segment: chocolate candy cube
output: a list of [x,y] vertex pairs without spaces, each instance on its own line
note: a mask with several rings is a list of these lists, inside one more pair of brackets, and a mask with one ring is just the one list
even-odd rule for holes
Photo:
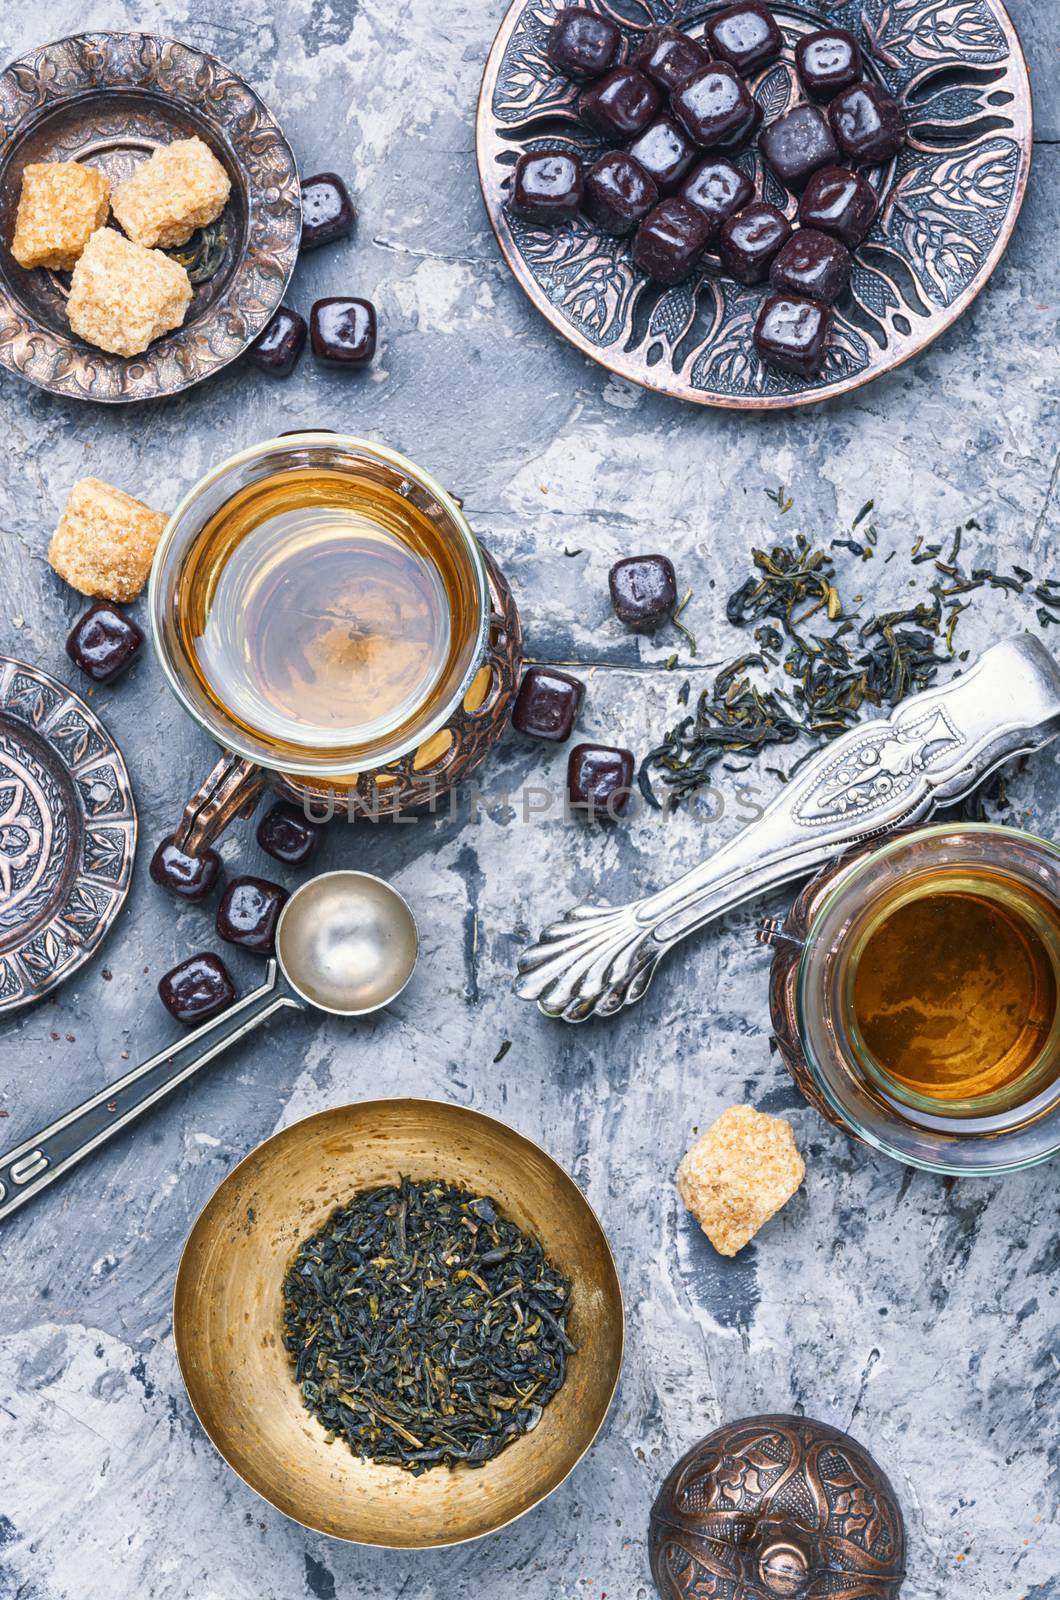
[[769,204],[758,202],[729,218],[722,225],[719,250],[724,270],[743,284],[755,284],[765,280],[772,260],[791,235],[791,225],[781,212]]
[[852,259],[844,244],[831,236],[813,229],[800,229],[793,234],[774,259],[770,272],[770,280],[774,289],[787,295],[806,296],[831,305],[846,288],[850,277]]
[[607,138],[625,141],[638,135],[649,125],[659,108],[660,96],[657,87],[643,74],[631,67],[621,67],[611,71],[602,79],[581,94],[578,104],[579,114],[588,125]]
[[222,869],[221,858],[215,850],[206,850],[199,856],[192,856],[177,847],[172,834],[163,839],[152,856],[149,871],[153,881],[179,898],[193,902],[201,901],[209,894],[219,880]]
[[635,758],[629,749],[580,744],[571,750],[568,762],[567,782],[569,802],[572,807],[587,810],[590,815],[607,815],[613,818],[624,814],[630,800]]
[[311,823],[300,809],[290,803],[280,802],[265,814],[256,831],[257,842],[262,850],[274,858],[289,865],[302,864],[310,858],[319,844],[319,828]]
[[764,128],[758,140],[759,149],[778,179],[789,188],[796,189],[803,187],[813,173],[822,167],[834,165],[839,158],[838,149],[826,116],[816,107],[805,103],[799,105]]
[[841,91],[829,104],[828,117],[836,139],[844,154],[856,162],[881,163],[891,159],[905,141],[906,131],[904,116],[897,102],[874,83],[862,82]]
[[779,55],[783,45],[781,32],[771,12],[757,0],[741,0],[710,17],[706,24],[706,34],[714,56],[743,73],[754,71]]
[[754,333],[755,348],[763,361],[781,370],[810,378],[819,371],[823,361],[832,318],[830,309],[816,301],[785,295],[767,297],[760,310]]
[[603,156],[587,173],[585,181],[585,210],[590,219],[606,233],[618,236],[629,235],[658,201],[658,190],[651,176],[625,151],[613,151]]
[[832,27],[801,37],[796,45],[795,56],[798,74],[805,91],[815,99],[828,102],[841,90],[859,81],[862,74],[862,58],[860,48],[854,35],[843,27]]
[[664,116],[657,120],[630,145],[628,153],[651,177],[660,193],[668,193],[676,187],[689,168],[696,154],[696,148],[683,129],[672,117]]
[[301,250],[310,250],[347,236],[352,232],[356,214],[344,182],[338,175],[329,172],[304,180],[301,185],[303,222],[301,240]]
[[581,207],[583,196],[582,164],[577,156],[560,149],[543,149],[524,153],[516,164],[510,200],[511,209],[522,220],[537,226],[552,226],[571,220]]
[[856,249],[867,236],[878,210],[878,197],[871,184],[859,174],[837,166],[818,171],[810,180],[800,202],[799,219],[802,226],[833,234],[850,250]]
[[639,629],[650,629],[671,618],[677,604],[676,576],[672,563],[663,555],[651,554],[623,559],[612,567],[609,574],[609,585],[613,609],[621,622]]
[[74,625],[66,641],[66,652],[73,663],[94,682],[105,684],[114,680],[128,668],[143,644],[144,634],[137,624],[108,602],[100,602],[90,606]]
[[377,320],[374,306],[367,300],[343,297],[330,297],[316,301],[312,307],[310,320],[312,349],[315,357],[324,365],[339,368],[359,367],[371,361],[375,353],[377,338]]
[[702,211],[712,225],[712,231],[716,232],[727,218],[745,207],[754,197],[754,183],[747,174],[723,156],[709,157],[696,168],[685,182],[680,192],[683,197]]
[[691,273],[711,237],[711,226],[702,212],[688,202],[677,197],[670,197],[657,204],[640,225],[633,239],[632,257],[638,268],[656,282],[671,285],[680,282]]
[[728,136],[719,138],[714,143],[714,149],[738,150],[750,145],[761,126],[763,121],[763,112],[760,104],[753,100],[750,120],[746,125]]
[[669,92],[705,68],[710,64],[710,56],[703,46],[675,28],[663,26],[650,31],[645,42],[632,58],[632,65],[645,74],[662,90]]
[[584,685],[580,680],[556,669],[536,666],[528,668],[523,678],[512,712],[512,724],[520,733],[556,742],[564,742],[570,737],[584,694]]
[[189,1025],[201,1024],[227,1008],[235,1000],[235,987],[227,970],[220,958],[210,952],[203,952],[189,958],[166,973],[158,983],[158,993],[167,1010],[180,1022]]
[[301,316],[289,308],[281,305],[247,351],[247,361],[274,377],[288,377],[294,369],[307,337],[307,324]]
[[273,882],[249,876],[232,879],[222,897],[216,914],[216,929],[221,938],[259,954],[270,955],[274,952],[276,927],[284,905],[289,897],[286,890]]
[[716,62],[672,92],[671,103],[675,114],[690,136],[698,144],[707,147],[730,144],[745,136],[754,126],[756,105],[743,81],[732,67],[724,62]]
[[577,80],[599,77],[619,62],[622,48],[622,36],[620,30],[611,20],[591,11],[577,7],[569,7],[559,12],[549,31],[546,56],[551,65],[567,77]]

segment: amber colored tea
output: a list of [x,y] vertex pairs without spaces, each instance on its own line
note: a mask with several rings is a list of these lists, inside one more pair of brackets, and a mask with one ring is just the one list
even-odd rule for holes
[[246,487],[223,506],[203,528],[182,570],[177,606],[185,649],[203,690],[225,715],[282,750],[292,747],[317,750],[356,748],[403,726],[432,697],[465,638],[473,596],[456,557],[431,517],[390,485],[337,470],[314,468],[282,472]]
[[972,874],[963,870],[940,873],[895,895],[881,909],[855,957],[852,993],[854,1020],[870,1058],[898,1095],[938,1102],[940,1111],[964,1101],[978,1109],[1021,1103],[1060,1071],[1056,1055],[1060,907],[1025,885],[986,872]]

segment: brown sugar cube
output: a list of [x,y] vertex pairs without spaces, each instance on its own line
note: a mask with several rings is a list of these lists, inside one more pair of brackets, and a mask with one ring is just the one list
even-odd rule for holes
[[24,169],[14,235],[11,248],[15,260],[24,268],[72,269],[82,253],[91,234],[105,223],[108,215],[110,186],[107,178],[94,168],[74,162],[48,162],[27,165]]
[[181,326],[193,293],[187,271],[160,251],[146,249],[109,228],[101,228],[92,235],[73,273],[66,310],[72,331],[88,342],[110,353],[128,357],[142,353],[158,336]]
[[122,602],[132,601],[141,592],[148,575],[154,552],[168,518],[123,491],[97,479],[87,477],[75,483],[49,546],[48,560],[59,576],[82,594]]
[[716,1250],[724,1256],[735,1256],[773,1215],[794,1195],[805,1177],[805,1164],[797,1149],[792,1128],[787,1121],[757,1112],[747,1104],[729,1107],[686,1153],[677,1170],[677,1185],[682,1201],[699,1223]]
[[146,248],[169,247],[186,243],[196,229],[206,226],[220,215],[229,197],[231,183],[223,166],[202,139],[194,137],[159,147],[112,195],[113,214],[128,237]]

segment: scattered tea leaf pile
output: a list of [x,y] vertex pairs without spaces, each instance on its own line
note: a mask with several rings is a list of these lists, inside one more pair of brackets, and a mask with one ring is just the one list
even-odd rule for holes
[[365,1191],[334,1212],[322,1230],[302,1243],[284,1281],[284,1340],[306,1405],[333,1437],[343,1437],[356,1455],[419,1473],[438,1464],[480,1466],[537,1425],[543,1409],[562,1386],[573,1345],[565,1330],[571,1287],[545,1257],[541,1243],[498,1214],[493,1202],[441,1181],[420,1184],[403,1177],[399,1186]]
[[[979,567],[967,572],[959,563],[964,534],[979,528],[973,520],[958,529],[948,547],[916,541],[908,557],[913,567],[930,565],[932,576],[921,599],[901,609],[878,614],[865,611],[861,593],[846,603],[838,585],[834,549],[843,549],[866,563],[878,557],[878,533],[871,519],[874,503],[870,500],[858,513],[848,534],[831,540],[828,550],[813,547],[802,533],[790,543],[752,551],[754,571],[729,597],[725,613],[733,627],[753,631],[755,647],[725,665],[697,700],[694,710],[677,722],[641,763],[638,782],[647,801],[658,808],[657,780],[665,787],[668,806],[679,803],[708,781],[719,762],[725,771],[739,772],[774,747],[807,740],[809,746],[788,772],[772,766],[764,769],[785,781],[822,745],[852,727],[867,709],[891,708],[935,682],[940,668],[968,659],[953,645],[956,627],[973,594],[988,589],[1035,600],[1039,625],[1060,624],[1060,579],[1039,579],[1015,565],[1010,576]],[[782,488],[767,493],[784,515],[794,504]],[[768,682],[772,672],[783,673],[783,685]],[[687,705],[690,685],[684,684],[678,698]]]

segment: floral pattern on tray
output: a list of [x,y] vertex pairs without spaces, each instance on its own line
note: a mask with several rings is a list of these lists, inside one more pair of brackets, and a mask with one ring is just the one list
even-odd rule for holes
[[[710,270],[668,290],[646,282],[631,263],[628,240],[603,237],[584,216],[555,233],[523,223],[507,213],[505,183],[522,151],[557,144],[592,160],[605,147],[576,119],[577,86],[558,76],[544,57],[548,31],[564,0],[515,0],[500,31],[484,77],[477,132],[480,176],[491,223],[517,279],[540,310],[572,343],[625,378],[701,404],[766,409],[810,402],[855,387],[911,358],[951,325],[985,285],[1005,248],[1022,204],[1030,164],[1032,119],[1027,70],[1013,25],[998,0],[818,0],[811,6],[771,5],[785,35],[784,56],[748,79],[769,121],[802,98],[793,63],[797,37],[827,23],[851,28],[863,45],[867,71],[903,104],[909,124],[909,144],[886,166],[862,169],[879,193],[882,208],[867,242],[856,253],[850,291],[839,304],[823,372],[810,379],[774,371],[759,360],[750,339],[764,289],[745,287]],[[675,24],[698,38],[716,4],[683,5],[672,0],[594,0],[594,8],[615,18],[631,42],[659,23]],[[764,198],[794,216],[796,205],[751,148],[738,157]]]

